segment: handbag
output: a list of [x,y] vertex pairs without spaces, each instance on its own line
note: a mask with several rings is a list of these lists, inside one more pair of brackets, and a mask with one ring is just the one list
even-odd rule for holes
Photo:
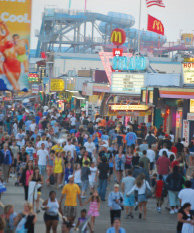
[[152,192],[148,187],[146,182],[145,180],[146,189],[145,190],[145,194],[146,198],[151,198],[152,196]]
[[25,224],[27,220],[26,217],[23,217],[18,224],[15,232],[18,233],[27,233],[27,229],[25,229]]

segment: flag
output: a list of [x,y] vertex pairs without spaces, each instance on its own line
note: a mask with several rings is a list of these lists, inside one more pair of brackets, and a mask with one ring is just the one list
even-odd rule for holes
[[71,0],[69,0],[69,10],[71,7]]
[[87,8],[87,0],[85,0],[85,11]]
[[150,15],[148,15],[148,21],[147,30],[150,31],[163,35],[164,35],[164,27],[161,21],[155,18]]
[[155,6],[164,7],[165,7],[165,6],[162,0],[146,0],[147,8],[148,8],[155,5]]

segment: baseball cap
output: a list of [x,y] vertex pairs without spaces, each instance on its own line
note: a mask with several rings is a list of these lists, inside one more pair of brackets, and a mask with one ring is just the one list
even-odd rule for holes
[[73,177],[75,176],[73,175],[69,175],[68,178],[68,180],[72,178]]

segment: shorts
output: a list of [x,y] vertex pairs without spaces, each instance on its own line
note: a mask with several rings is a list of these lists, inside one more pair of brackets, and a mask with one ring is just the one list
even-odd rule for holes
[[190,156],[193,157],[194,157],[194,152],[190,152]]
[[14,164],[13,162],[12,167],[17,167],[17,159],[14,159]]
[[147,198],[146,198],[145,194],[140,194],[142,195],[138,195],[138,203],[145,202],[147,202]]
[[68,217],[66,218],[70,217],[75,219],[77,214],[77,206],[64,206],[64,216]]
[[154,162],[151,162],[150,165],[150,170],[152,171],[154,168]]
[[90,187],[94,188],[95,186],[95,181],[89,181],[89,183]]
[[128,206],[133,207],[135,204],[135,199],[134,195],[130,195],[128,198],[125,193],[124,196],[124,206]]
[[131,169],[131,164],[125,164],[125,169]]
[[44,177],[46,169],[46,165],[38,165],[39,171],[40,169],[40,174]]
[[59,218],[59,215],[58,214],[53,216],[49,215],[45,213],[44,212],[44,216],[43,216],[45,223],[46,221],[50,221],[54,220],[52,221],[57,220],[58,222]]
[[113,167],[109,167],[109,175],[112,175],[113,173]]
[[82,181],[81,187],[83,192],[84,190],[86,192],[88,188],[89,184],[89,181],[87,180],[83,180],[85,181]]

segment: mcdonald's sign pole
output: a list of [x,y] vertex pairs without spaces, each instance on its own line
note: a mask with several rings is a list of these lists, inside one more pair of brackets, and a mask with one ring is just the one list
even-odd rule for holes
[[140,35],[141,21],[141,10],[142,6],[141,8],[142,4],[142,0],[140,0],[140,4],[139,13],[139,27],[138,40],[138,55],[140,55]]

